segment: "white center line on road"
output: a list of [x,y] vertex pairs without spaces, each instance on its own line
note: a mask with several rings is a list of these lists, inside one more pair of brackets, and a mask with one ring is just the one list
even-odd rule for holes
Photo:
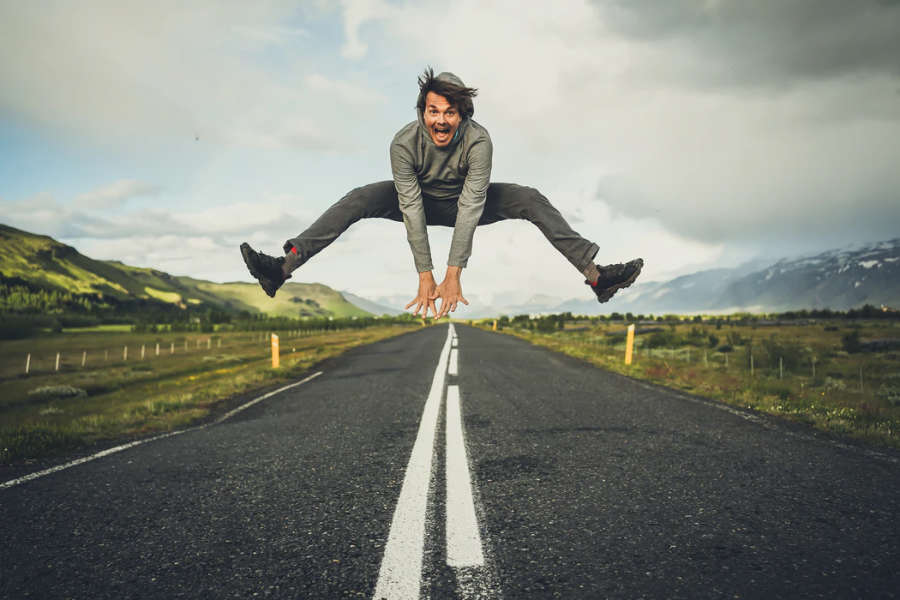
[[[4,482],[0,484],[0,489],[11,487],[94,460],[140,445],[157,440],[205,428],[208,424],[166,433],[110,448],[88,456]],[[219,423],[261,401],[287,390],[305,383],[322,374],[322,370],[302,380],[282,387],[254,399],[230,411],[212,423],[214,425]]]
[[482,544],[473,499],[472,486],[466,453],[461,416],[459,387],[454,385],[447,388],[446,437],[446,537],[447,565],[455,568],[483,566],[484,562]]
[[411,600],[419,598],[424,547],[425,521],[434,447],[434,442],[444,384],[451,341],[454,331],[451,323],[434,375],[432,383],[426,402],[393,517],[374,595],[375,600]]
[[458,348],[453,348],[450,353],[448,370],[448,374],[454,376],[458,375]]

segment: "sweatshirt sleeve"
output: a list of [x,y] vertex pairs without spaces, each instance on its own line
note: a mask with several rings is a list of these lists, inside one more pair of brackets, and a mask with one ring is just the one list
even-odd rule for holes
[[453,266],[465,267],[471,254],[474,232],[483,212],[489,182],[492,163],[492,144],[489,138],[484,138],[475,143],[469,150],[468,161],[468,170],[461,194],[458,200],[458,210],[449,254],[448,265]]
[[397,143],[392,143],[390,150],[391,164],[395,188],[398,194],[399,205],[407,233],[407,238],[412,252],[415,265],[419,273],[433,270],[425,216],[420,185],[411,160],[407,150]]

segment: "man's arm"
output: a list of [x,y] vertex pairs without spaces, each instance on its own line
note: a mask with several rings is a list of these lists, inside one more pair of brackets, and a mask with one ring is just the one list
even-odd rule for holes
[[433,269],[420,186],[407,151],[397,144],[392,144],[390,148],[390,157],[394,183],[398,196],[399,205],[407,232],[407,238],[412,252],[415,265],[419,275],[419,284],[416,297],[404,308],[408,309],[416,304],[414,314],[418,314],[419,310],[423,310],[423,317],[427,316],[429,308],[436,317],[437,313],[434,300],[436,284],[432,273]]
[[474,231],[481,217],[486,199],[486,195],[490,180],[490,175],[492,164],[492,144],[489,138],[481,139],[469,149],[468,164],[468,170],[461,193],[458,200],[458,210],[449,254],[448,265],[464,268],[471,254]]
[[458,211],[449,256],[447,273],[444,280],[435,290],[435,298],[442,298],[438,319],[455,310],[459,301],[468,305],[468,301],[463,297],[460,282],[461,271],[466,265],[471,252],[474,232],[483,212],[489,182],[492,163],[492,145],[488,137],[471,146],[468,161],[469,166],[462,192],[458,200]]
[[395,188],[398,194],[399,207],[402,213],[407,232],[407,237],[413,256],[417,272],[433,271],[429,242],[426,227],[426,222],[420,186],[408,152],[398,144],[392,144],[390,150],[391,164]]

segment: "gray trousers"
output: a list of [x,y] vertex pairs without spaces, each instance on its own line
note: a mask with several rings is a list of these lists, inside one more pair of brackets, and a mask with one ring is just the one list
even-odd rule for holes
[[[589,267],[599,248],[596,244],[585,239],[572,229],[562,216],[539,191],[533,188],[507,183],[490,183],[487,192],[485,206],[478,225],[486,225],[506,219],[523,219],[535,224],[552,245],[582,274]],[[285,242],[284,249],[287,254],[285,267],[291,271],[299,267],[335,240],[351,225],[360,219],[371,218],[383,218],[403,222],[394,181],[382,181],[353,189],[327,210],[307,229],[296,237]],[[423,199],[427,224],[453,227],[456,221],[457,201]],[[292,247],[298,249],[296,254],[290,252]]]

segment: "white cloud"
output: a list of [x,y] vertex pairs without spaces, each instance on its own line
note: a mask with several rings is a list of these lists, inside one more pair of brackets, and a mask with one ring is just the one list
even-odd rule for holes
[[74,201],[74,206],[86,209],[100,209],[116,207],[122,205],[129,199],[157,194],[160,190],[160,186],[135,180],[123,179],[77,196]]
[[239,25],[232,26],[234,32],[251,40],[259,42],[266,45],[272,44],[277,45],[282,45],[295,40],[295,38],[307,38],[310,34],[306,29],[294,27],[285,27],[273,26],[255,27]]
[[368,21],[390,18],[394,12],[393,8],[381,0],[342,0],[341,4],[345,37],[345,42],[341,50],[343,57],[350,59],[359,59],[365,57],[369,47],[360,39],[360,28]]
[[[234,276],[234,270],[227,267],[230,262],[238,262],[243,266],[237,246],[231,247],[209,236],[163,234],[161,235],[137,235],[125,238],[80,238],[71,242],[81,253],[96,259],[107,260],[117,260],[133,266],[149,267],[179,276],[184,275],[217,281],[242,280],[247,278]],[[226,257],[230,257],[230,261],[222,260]]]
[[336,80],[317,73],[313,73],[306,77],[305,82],[309,89],[326,95],[331,98],[336,98],[348,105],[367,106],[386,102],[384,96],[367,88],[344,81]]

